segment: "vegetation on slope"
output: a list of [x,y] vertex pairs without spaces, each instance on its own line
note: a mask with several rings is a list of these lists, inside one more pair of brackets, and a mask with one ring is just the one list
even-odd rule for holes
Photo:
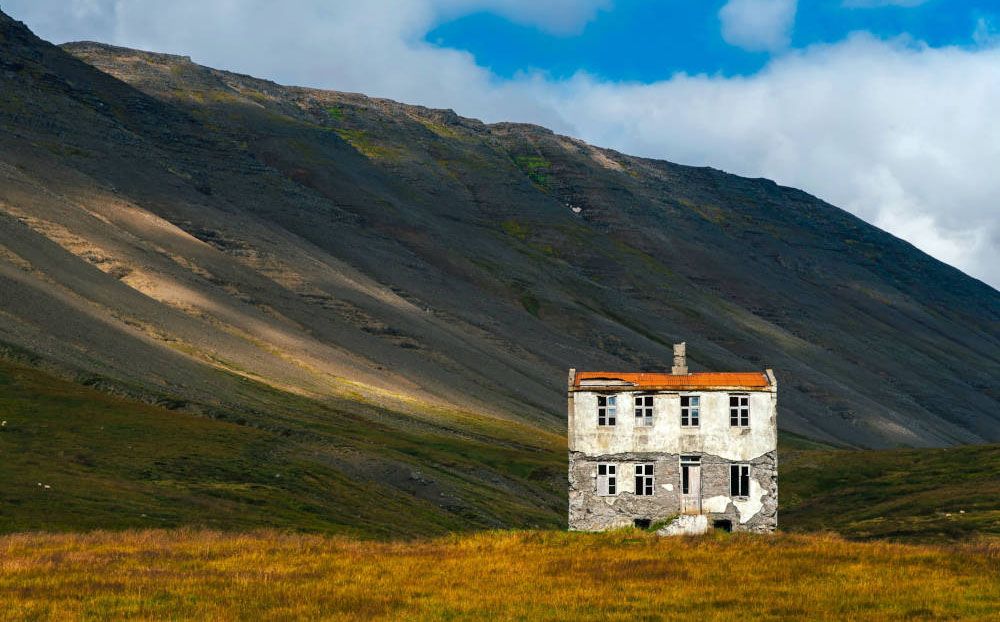
[[[356,403],[354,413],[298,398],[279,426],[267,419],[236,422],[209,418],[114,397],[19,364],[0,361],[0,457],[5,481],[0,490],[0,533],[33,530],[54,531],[192,526],[239,530],[270,526],[293,530],[345,533],[379,538],[422,535],[494,527],[565,527],[565,454],[561,439],[515,425],[473,433],[471,426],[463,436],[417,427],[398,413],[375,411],[408,424],[392,429],[383,422],[355,418],[365,409]],[[853,538],[889,538],[917,541],[959,540],[1000,531],[1000,447],[972,446],[938,450],[839,451],[784,432],[781,436],[781,529],[798,532],[829,530]],[[295,398],[275,393],[275,408]]]
[[952,549],[884,543],[852,543],[830,536],[662,538],[632,529],[599,535],[551,532],[491,532],[432,540],[389,543],[363,542],[347,538],[293,535],[265,532],[237,535],[197,531],[148,531],[75,535],[20,534],[0,539],[0,619],[136,619],[539,620],[846,620],[914,620],[937,619],[992,620],[1000,607],[1000,546],[986,543]]
[[[339,532],[379,537],[426,534],[504,526],[556,527],[563,524],[561,479],[563,455],[554,437],[513,424],[476,437],[467,430],[462,436],[422,426],[388,410],[373,411],[382,421],[358,418],[366,407],[356,403],[352,411],[302,399],[284,405],[299,419],[244,421],[244,425],[151,406],[111,396],[18,364],[0,362],[0,455],[4,483],[0,488],[0,532],[195,525],[234,530],[268,526],[307,531]],[[406,424],[393,429],[386,422],[395,419]],[[275,400],[292,401],[294,397],[275,394]]]
[[798,531],[833,530],[852,538],[886,538],[930,541],[963,539],[980,534],[1000,535],[1000,445],[983,445],[938,449],[906,449],[873,451],[821,450],[788,451],[781,454],[781,500],[780,521],[783,529]]

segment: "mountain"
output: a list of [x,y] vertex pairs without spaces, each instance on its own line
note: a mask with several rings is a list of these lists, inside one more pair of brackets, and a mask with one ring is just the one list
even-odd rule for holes
[[[562,446],[566,368],[652,370],[670,367],[670,343],[686,340],[692,370],[776,369],[781,429],[845,447],[938,446],[1000,440],[1000,293],[834,206],[771,181],[624,155],[531,125],[481,122],[436,110],[353,94],[293,87],[196,65],[188,58],[84,42],[55,47],[0,13],[0,341],[9,359],[116,394],[278,436],[276,452],[301,453],[335,471],[483,524],[510,524],[515,513],[494,517],[475,491],[517,496],[516,506],[557,508],[561,496],[559,462],[536,457]],[[433,445],[434,492],[409,476]],[[512,462],[475,453],[501,447]]]

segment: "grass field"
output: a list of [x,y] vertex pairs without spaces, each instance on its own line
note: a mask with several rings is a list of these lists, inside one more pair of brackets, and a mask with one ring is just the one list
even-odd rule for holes
[[757,536],[720,534],[698,538],[661,538],[631,529],[599,535],[558,532],[485,532],[427,540],[387,542],[266,532],[242,534],[183,530],[51,535],[23,534],[0,536],[0,620],[236,619],[259,620],[326,619],[351,620],[787,620],[996,620],[1000,609],[1000,543],[944,547],[852,542],[833,536]]

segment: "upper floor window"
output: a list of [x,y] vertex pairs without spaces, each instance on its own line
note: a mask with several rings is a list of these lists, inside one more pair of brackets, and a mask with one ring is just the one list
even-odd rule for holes
[[731,467],[731,496],[736,497],[747,497],[750,493],[750,466],[746,464],[733,464]]
[[730,425],[734,427],[749,427],[749,395],[729,395],[730,409]]
[[700,396],[681,396],[681,425],[685,427],[695,427],[699,426],[700,416]]
[[616,426],[617,396],[611,395],[605,396],[600,394],[597,398],[598,408],[598,426]]
[[653,463],[635,464],[635,494],[642,496],[649,496],[653,495],[654,486],[653,467]]
[[653,425],[653,395],[641,395],[635,397],[635,410],[634,408],[636,426],[649,426]]
[[613,496],[617,495],[617,465],[603,463],[597,465],[598,470],[597,483],[597,491],[600,496]]

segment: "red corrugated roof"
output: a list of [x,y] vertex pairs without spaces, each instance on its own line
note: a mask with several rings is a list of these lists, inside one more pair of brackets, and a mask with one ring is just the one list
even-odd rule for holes
[[698,372],[682,375],[675,375],[667,373],[644,373],[590,372],[576,372],[574,383],[577,388],[583,380],[607,380],[613,384],[624,381],[638,388],[650,389],[730,387],[753,388],[764,388],[768,386],[768,378],[764,372]]

